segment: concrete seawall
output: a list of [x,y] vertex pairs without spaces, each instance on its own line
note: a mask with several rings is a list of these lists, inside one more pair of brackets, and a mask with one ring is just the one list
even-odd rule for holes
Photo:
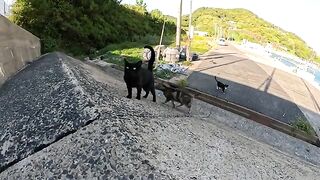
[[41,55],[41,50],[40,39],[22,28],[11,22],[6,18],[0,14],[0,88],[6,80],[26,65],[26,63],[30,62]]

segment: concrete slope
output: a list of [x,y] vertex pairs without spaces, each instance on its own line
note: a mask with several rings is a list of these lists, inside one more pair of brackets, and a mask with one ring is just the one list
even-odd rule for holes
[[0,119],[0,138],[0,144],[2,144],[0,155],[0,170],[9,164],[26,157],[38,149],[58,139],[63,135],[68,133],[83,125],[90,120],[97,118],[99,114],[87,94],[84,93],[82,88],[78,83],[74,74],[64,62],[59,58],[57,54],[50,54],[33,63],[33,64],[22,71],[0,89],[0,110],[1,114]]
[[[58,53],[54,53],[46,56],[32,64],[4,85],[0,92],[1,131],[0,140],[2,170],[0,174],[0,179],[92,179],[96,177],[100,179],[138,179],[142,177],[150,179],[307,179],[317,179],[320,174],[319,165],[312,163],[288,153],[284,153],[264,143],[260,143],[235,129],[221,122],[237,120],[244,122],[240,117],[216,108],[206,109],[206,105],[196,101],[193,108],[191,117],[186,116],[182,108],[178,111],[160,103],[163,99],[160,96],[157,103],[152,103],[151,98],[139,101],[134,99],[130,100],[125,98],[126,91],[121,72],[111,69],[107,73],[96,68]],[[290,144],[298,143],[297,146],[307,148],[297,152],[307,157],[312,154],[317,162],[316,154],[320,154],[318,148],[290,139]],[[255,125],[241,124],[252,129],[258,128],[259,134],[274,133],[271,129]],[[280,134],[279,137],[291,138]],[[13,92],[20,93],[15,96]]]

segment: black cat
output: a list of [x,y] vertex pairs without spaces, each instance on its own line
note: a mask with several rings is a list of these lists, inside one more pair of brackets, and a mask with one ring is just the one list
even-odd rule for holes
[[216,76],[214,76],[215,79],[217,83],[217,89],[221,89],[223,92],[224,93],[226,89],[227,89],[229,85],[223,83],[217,80]]
[[155,53],[154,49],[150,46],[146,45],[148,46],[143,47],[149,49],[151,52],[151,56],[149,61],[148,62],[148,67],[147,69],[142,67],[142,61],[140,61],[136,63],[130,63],[125,59],[124,80],[127,86],[128,93],[127,98],[132,98],[132,88],[135,87],[137,88],[137,95],[136,99],[140,100],[142,87],[146,93],[146,94],[142,97],[147,98],[150,90],[153,96],[153,102],[156,102],[156,96],[155,92],[153,70],[153,66],[155,59]]

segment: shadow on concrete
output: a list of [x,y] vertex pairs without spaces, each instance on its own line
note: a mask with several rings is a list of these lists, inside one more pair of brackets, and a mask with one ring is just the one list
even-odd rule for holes
[[320,112],[320,107],[315,98],[313,94],[310,90],[306,83],[305,84],[305,80],[301,78],[300,78],[304,84],[309,93],[310,96],[313,102],[315,109],[317,109],[318,112]]
[[[222,91],[216,89],[216,83],[214,77],[205,73],[196,71],[191,74],[188,79],[189,87],[193,88],[206,93],[220,98],[233,103],[237,104],[268,116],[288,124],[295,121],[299,117],[305,117],[303,113],[296,104],[292,102],[269,93],[265,90],[270,86],[270,79],[264,91],[247,86],[239,83],[218,77],[217,76],[218,80],[229,85],[229,87],[224,94]],[[319,117],[320,120],[320,114]]]
[[216,54],[204,55],[200,56],[200,58],[201,60],[214,59],[222,58],[233,55],[238,54],[236,53],[214,53]]
[[264,91],[267,92],[269,88],[275,72],[276,70],[276,68],[274,68],[271,75],[257,88],[259,89],[265,85]]
[[234,55],[239,53],[213,53],[215,54],[205,55],[200,56],[203,57],[212,57],[216,56],[229,55]]

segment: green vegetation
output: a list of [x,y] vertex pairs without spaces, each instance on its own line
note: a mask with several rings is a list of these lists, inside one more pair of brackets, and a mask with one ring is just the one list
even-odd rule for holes
[[[100,50],[95,54],[94,55],[95,57],[103,55],[106,61],[111,63],[110,61],[115,61],[118,59],[119,62],[120,60],[122,65],[122,56],[126,57],[132,61],[137,61],[141,60],[143,51],[143,46],[141,43],[133,42],[124,42],[126,43],[115,44],[111,44]],[[117,62],[113,62],[113,63],[118,64],[120,64]]]
[[201,54],[208,52],[211,48],[211,46],[209,44],[210,38],[207,37],[195,36],[194,37],[192,40],[191,47],[191,51],[194,52]]
[[[202,54],[209,51],[214,45],[210,42],[213,42],[213,38],[211,37],[204,37],[195,35],[192,40],[191,47],[191,51],[194,53]],[[186,33],[184,32],[182,32],[181,42],[181,46],[187,46],[188,44],[188,38]],[[174,42],[169,46],[171,47],[175,47],[175,42]]]
[[[146,5],[143,0],[137,0],[137,5],[120,5],[121,0],[104,0],[79,1],[61,0],[57,1],[51,0],[17,0],[13,6],[11,20],[40,38],[43,52],[48,52],[57,50],[78,55],[96,54],[96,50],[104,50],[109,49],[114,44],[126,42],[129,48],[133,48],[135,44],[131,42],[139,42],[139,44],[158,44],[162,26],[166,20],[165,39],[169,39],[175,34],[175,17],[164,15],[158,10],[146,11]],[[265,21],[246,9],[228,9],[200,8],[193,13],[193,20],[196,30],[207,31],[211,36],[215,34],[215,24],[223,28],[223,33],[225,37],[233,37],[236,41],[240,41],[244,39],[262,44],[271,42],[274,48],[286,51],[304,59],[320,62],[320,57],[316,57],[316,53],[300,38],[294,34]],[[209,50],[212,47],[208,44],[209,38],[195,36],[192,45],[192,51],[201,54]],[[188,16],[183,16],[183,30],[186,30],[188,26]],[[182,45],[187,43],[186,38],[184,38]],[[169,40],[163,44],[170,44]],[[127,53],[122,51],[117,53]]]
[[129,48],[131,49],[117,50],[111,52],[116,55],[127,56],[131,57],[133,59],[141,60],[141,54],[143,50],[144,49],[138,48]]
[[157,69],[154,73],[155,77],[157,77],[163,79],[172,79],[170,78],[174,77],[175,73],[174,73],[169,70],[163,69],[165,70],[159,70]]
[[[95,0],[85,1],[81,0],[77,1],[63,0],[56,1],[52,0],[17,0],[13,7],[11,20],[22,27],[36,35],[41,39],[43,53],[57,50],[74,53],[74,55],[93,54],[98,50],[112,44],[123,42],[143,42],[147,39],[151,42],[150,38],[157,39],[158,43],[162,25],[164,20],[170,20],[169,16],[164,16],[160,11],[147,12],[145,3],[142,1],[137,1],[137,5],[121,5],[119,0]],[[175,26],[171,19],[166,25],[165,37],[175,33]]]
[[[126,43],[115,44],[111,44],[100,50],[91,56],[98,57],[102,56],[104,61],[108,62],[109,63],[115,64],[121,67],[125,66],[124,65],[124,62],[123,57],[127,57],[125,58],[130,62],[136,62],[142,59],[142,56],[144,44],[136,42],[124,42]],[[171,79],[176,74],[168,70],[164,70],[156,69],[154,71],[155,76],[159,78],[166,79]],[[163,64],[166,62],[163,60],[161,60],[156,63],[158,64]]]
[[109,63],[114,64],[120,67],[124,67],[124,62],[123,58],[120,57],[120,56],[112,54],[113,53],[108,53],[104,55],[104,59],[103,60]]
[[316,58],[315,61],[319,63],[320,63],[320,56]]
[[296,129],[303,131],[309,135],[317,136],[316,135],[316,134],[313,129],[309,122],[304,118],[300,117],[296,117],[298,118],[293,122],[291,124],[295,130]]
[[192,62],[190,61],[183,61],[182,64],[184,66],[191,66],[192,64]]
[[[320,63],[320,57],[316,57],[314,50],[308,46],[303,40],[296,35],[290,32],[288,32],[260,18],[256,15],[249,11],[244,9],[228,9],[206,8],[199,8],[192,14],[193,20],[193,24],[196,30],[205,31],[209,32],[210,35],[215,35],[215,25],[222,27],[223,31],[224,37],[233,37],[236,41],[240,41],[244,39],[261,44],[272,43],[273,47],[280,50],[284,50],[301,58],[309,60],[316,60]],[[184,16],[182,22],[184,29],[187,29],[188,25],[188,16]]]
[[124,42],[126,43],[115,44],[111,44],[100,50],[95,53],[96,54],[90,55],[96,57],[103,56],[103,60],[107,62],[115,64],[120,66],[124,66],[124,64],[123,57],[127,57],[125,58],[130,62],[136,62],[141,60],[142,58],[143,49],[144,45],[140,43],[134,42]]
[[178,82],[178,86],[181,88],[183,88],[187,87],[188,84],[187,79],[180,79]]

